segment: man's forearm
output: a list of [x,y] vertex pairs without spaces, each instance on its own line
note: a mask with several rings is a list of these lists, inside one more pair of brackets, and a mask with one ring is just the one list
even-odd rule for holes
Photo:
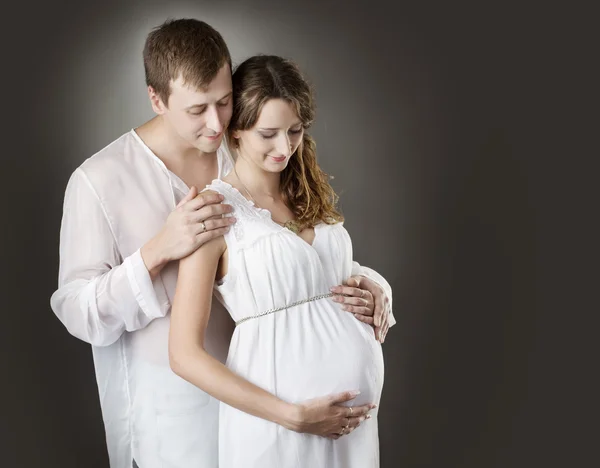
[[95,346],[107,346],[116,341],[125,330],[132,331],[143,328],[155,318],[162,317],[167,313],[170,303],[161,283],[153,283],[144,265],[139,251],[124,259],[123,263],[88,278],[84,277],[83,272],[96,270],[99,266],[75,266],[65,262],[61,265],[64,272],[60,282],[60,286],[51,297],[52,310],[72,335]]

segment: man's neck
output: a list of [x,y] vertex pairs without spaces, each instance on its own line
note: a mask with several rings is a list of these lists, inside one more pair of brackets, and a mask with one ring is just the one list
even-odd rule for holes
[[177,165],[183,163],[191,158],[198,160],[205,161],[208,165],[216,156],[216,152],[206,153],[191,145],[167,127],[160,116],[157,116],[135,129],[137,134],[151,151],[166,164],[170,163]]
[[191,145],[169,130],[161,118],[157,116],[134,130],[150,150],[164,163],[167,168],[181,179],[188,185],[204,186],[218,176],[218,163],[215,152],[205,153]]

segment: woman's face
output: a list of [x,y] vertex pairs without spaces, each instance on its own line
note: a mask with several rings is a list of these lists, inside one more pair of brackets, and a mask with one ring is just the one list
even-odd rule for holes
[[281,99],[271,99],[265,103],[254,127],[250,129],[241,131],[235,131],[233,135],[239,143],[239,155],[247,161],[255,164],[264,170],[270,172],[281,172],[286,166],[302,140],[304,130],[301,122],[290,103]]

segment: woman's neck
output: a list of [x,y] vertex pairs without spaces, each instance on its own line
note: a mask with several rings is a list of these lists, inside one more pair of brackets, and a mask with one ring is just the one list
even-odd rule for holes
[[235,164],[235,173],[243,188],[250,192],[250,196],[254,198],[265,198],[274,201],[280,200],[280,172],[268,172],[259,167],[251,161],[250,161],[239,155]]

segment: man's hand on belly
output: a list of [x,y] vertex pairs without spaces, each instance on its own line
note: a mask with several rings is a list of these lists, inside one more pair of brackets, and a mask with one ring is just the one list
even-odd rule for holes
[[376,339],[381,343],[383,343],[389,328],[389,300],[381,287],[369,278],[359,275],[351,277],[342,284],[331,288],[331,292],[335,293],[333,300],[341,305],[343,310],[352,313],[359,320],[374,327]]

